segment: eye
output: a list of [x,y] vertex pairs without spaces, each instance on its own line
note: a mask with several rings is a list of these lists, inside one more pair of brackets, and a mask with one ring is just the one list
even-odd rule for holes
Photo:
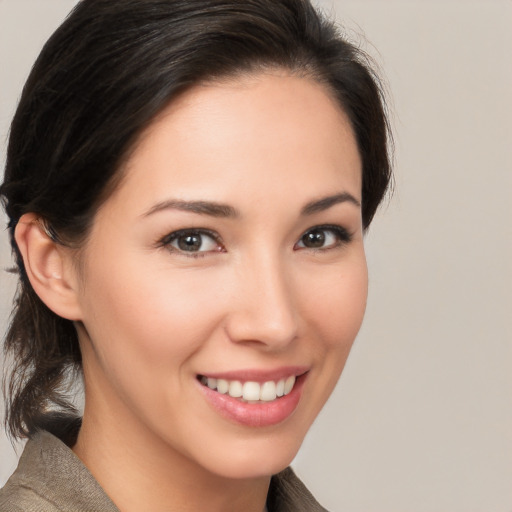
[[215,252],[220,252],[225,249],[220,242],[218,235],[207,230],[191,229],[184,229],[169,234],[161,241],[161,245],[173,251],[181,253],[189,253],[186,255],[195,256],[202,255],[202,253]]
[[329,226],[318,226],[310,229],[304,233],[294,247],[296,249],[329,249],[348,243],[352,240],[352,235],[344,228],[340,226]]

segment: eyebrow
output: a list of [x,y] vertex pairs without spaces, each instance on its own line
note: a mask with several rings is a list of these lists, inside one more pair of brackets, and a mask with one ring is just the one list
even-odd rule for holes
[[[240,218],[240,212],[232,206],[220,203],[200,200],[196,201],[190,201],[170,199],[158,203],[149,209],[142,217],[146,217],[163,210],[172,209],[190,212],[201,215],[205,215],[222,218]],[[347,192],[343,192],[323,198],[309,202],[301,209],[301,215],[310,215],[327,210],[337,204],[348,202],[360,207],[360,203],[354,196]]]
[[344,192],[333,195],[310,202],[303,207],[301,211],[301,215],[311,215],[315,213],[321,212],[326,210],[337,204],[348,202],[353,204],[358,207],[361,207],[361,203],[354,196],[347,192]]
[[173,200],[166,200],[158,203],[148,210],[142,217],[146,217],[163,210],[172,209],[190,212],[202,215],[225,218],[235,218],[240,216],[239,212],[233,207],[225,204],[207,201],[188,201],[171,199]]

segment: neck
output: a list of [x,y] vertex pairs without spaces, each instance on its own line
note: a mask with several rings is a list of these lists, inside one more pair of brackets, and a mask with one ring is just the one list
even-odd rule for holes
[[115,413],[115,421],[107,421],[104,414],[94,416],[86,404],[82,426],[76,444],[73,449],[115,504],[123,512],[150,510],[155,512],[172,510],[182,512],[204,510],[215,512],[233,512],[241,510],[248,512],[262,512],[265,508],[266,498],[271,477],[263,477],[247,479],[235,479],[227,478],[211,473],[145,430],[124,421],[121,415]]

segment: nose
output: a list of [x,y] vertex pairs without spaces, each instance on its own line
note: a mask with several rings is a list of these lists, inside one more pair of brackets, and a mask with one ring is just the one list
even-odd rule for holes
[[240,263],[240,267],[236,277],[235,292],[232,297],[230,308],[226,321],[226,330],[229,337],[233,342],[260,345],[270,350],[282,350],[296,338],[298,333],[298,313],[295,306],[296,298],[293,292],[292,277],[283,264],[278,258],[267,255],[253,258],[251,263],[247,262]]

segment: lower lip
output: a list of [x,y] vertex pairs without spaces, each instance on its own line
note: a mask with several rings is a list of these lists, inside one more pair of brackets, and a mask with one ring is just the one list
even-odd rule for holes
[[270,402],[252,403],[243,402],[226,394],[221,394],[198,382],[198,384],[208,402],[223,416],[228,419],[242,425],[252,427],[263,427],[275,425],[282,422],[292,415],[297,407],[301,397],[304,384],[307,374],[298,377],[292,390],[289,394]]

